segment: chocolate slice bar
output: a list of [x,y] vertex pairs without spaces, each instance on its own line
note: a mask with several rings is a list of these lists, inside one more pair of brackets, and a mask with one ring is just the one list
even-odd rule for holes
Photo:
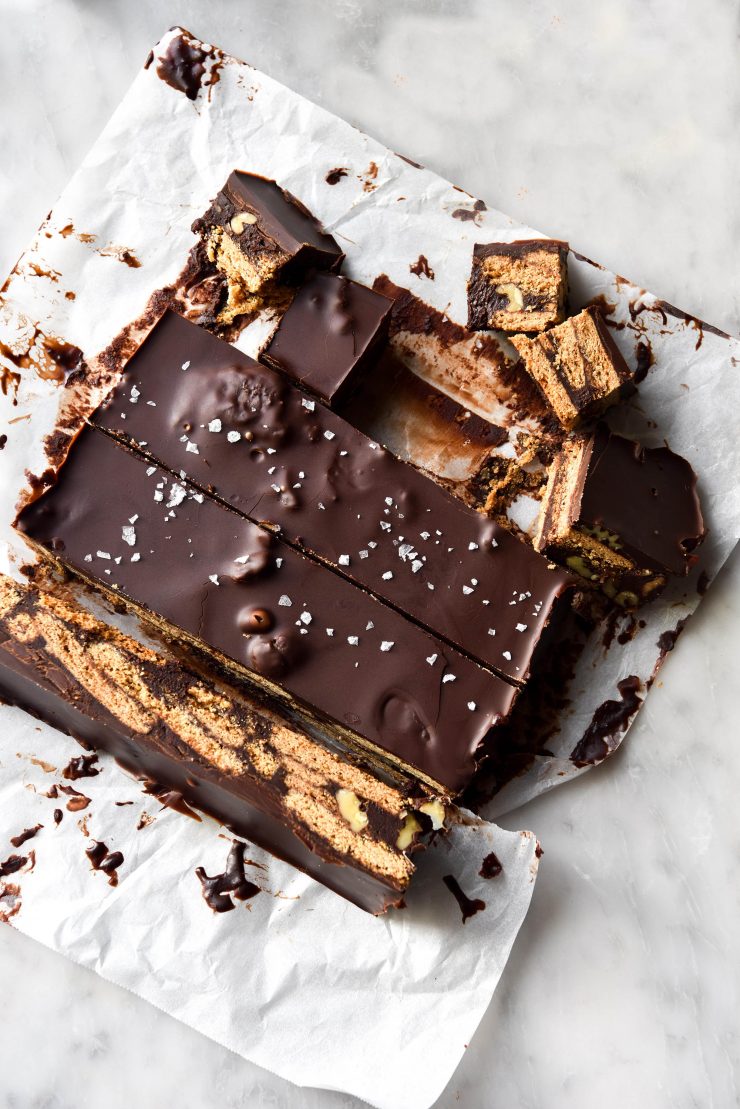
[[566,428],[571,429],[584,420],[596,416],[620,399],[633,375],[613,339],[600,311],[590,306],[558,326],[534,338],[513,335],[510,340],[521,356],[524,367],[537,384],[560,422]]
[[633,607],[655,596],[665,585],[668,574],[685,575],[696,560],[692,553],[706,536],[696,485],[697,477],[688,461],[666,448],[648,448],[610,432],[603,424],[591,435],[577,435],[568,440],[552,465],[540,515],[536,545],[583,577],[601,585],[607,594],[623,607]]
[[569,248],[567,243],[553,240],[522,240],[511,243],[475,244],[470,278],[468,284],[468,327],[475,330],[498,329],[510,332],[540,332],[563,321],[567,294],[567,257]]
[[254,174],[234,170],[207,210],[191,227],[206,244],[209,259],[226,278],[228,289],[228,300],[221,313],[221,323],[230,323],[237,316],[254,310],[274,281],[296,284],[312,269],[338,270],[345,256],[334,239],[322,230],[318,222],[296,198],[272,181]]
[[128,603],[165,634],[204,649],[236,677],[248,681],[309,723],[330,724],[346,742],[413,773],[421,780],[454,796],[473,775],[498,722],[508,714],[517,690],[331,570],[307,558],[266,531],[137,456],[96,428],[81,433],[50,490],[22,510],[16,526],[32,543],[67,568]]
[[568,604],[569,576],[500,526],[470,508],[409,465],[394,457],[337,415],[306,396],[282,377],[172,312],[165,314],[128,364],[121,382],[92,421],[137,446],[175,473],[181,473],[252,520],[278,529],[283,539],[322,560],[447,641],[513,682],[525,682],[541,639],[560,607]]
[[274,336],[260,358],[268,365],[282,371],[330,405],[346,398],[376,361],[387,335],[392,302],[387,298],[356,282],[335,274],[317,273],[308,278],[283,316]]
[[152,650],[84,611],[69,597],[18,584],[0,574],[0,696],[93,746],[110,752],[130,772],[156,781],[250,840],[301,869],[366,910],[377,913],[399,902],[416,868],[407,851],[445,821],[445,808],[437,798],[419,792],[418,785],[400,775],[380,777],[370,767],[300,730],[246,694],[202,677],[163,650]]

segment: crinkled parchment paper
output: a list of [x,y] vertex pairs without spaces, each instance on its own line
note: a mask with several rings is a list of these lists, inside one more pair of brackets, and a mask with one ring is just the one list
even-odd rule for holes
[[[97,776],[70,783],[89,803],[52,789],[78,745],[13,708],[0,706],[0,843],[41,822],[43,829],[13,852],[27,861],[0,882],[0,918],[142,996],[242,1055],[299,1084],[345,1090],[383,1107],[428,1107],[444,1089],[490,999],[530,900],[537,864],[534,837],[471,821],[425,855],[405,910],[376,921],[293,870],[249,846],[247,872],[262,892],[217,918],[202,899],[194,868],[222,871],[230,843],[208,819],[198,823],[163,808],[104,756]],[[0,298],[0,354],[4,389],[0,399],[0,434],[5,434],[0,495],[0,567],[14,573],[27,553],[9,527],[27,469],[38,475],[47,467],[43,438],[54,429],[63,388],[53,355],[55,338],[95,355],[144,310],[151,293],[177,278],[193,241],[189,227],[235,166],[276,178],[302,200],[338,238],[347,254],[345,272],[369,284],[382,273],[460,323],[466,318],[465,287],[473,242],[517,239],[532,234],[239,61],[211,49],[195,101],[160,79],[157,65],[176,31],[166,35],[11,276]],[[633,361],[637,343],[649,344],[655,362],[635,399],[614,415],[613,423],[651,444],[666,441],[695,465],[710,533],[696,570],[639,615],[645,626],[617,627],[608,648],[603,628],[594,632],[571,678],[563,711],[530,768],[500,793],[489,810],[502,812],[577,773],[602,758],[616,749],[634,713],[620,711],[619,680],[635,675],[643,697],[676,627],[691,613],[740,535],[737,343],[578,256],[570,257],[574,307],[601,295],[608,304],[616,341]],[[117,887],[91,868],[84,851],[94,839],[123,854]],[[498,419],[486,396],[464,395],[441,368],[433,382],[475,413]],[[467,897],[486,903],[463,924],[458,902],[441,879],[452,874]],[[493,851],[503,866],[497,878],[480,877],[481,861]],[[592,721],[609,700],[616,724],[598,729]],[[238,345],[250,350],[260,326],[245,330]],[[409,269],[423,254],[435,278]]]

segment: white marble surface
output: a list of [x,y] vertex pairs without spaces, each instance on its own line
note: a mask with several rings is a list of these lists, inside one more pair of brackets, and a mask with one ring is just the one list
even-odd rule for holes
[[[740,102],[736,46],[740,16],[731,0],[705,0],[701,7],[676,0],[623,0],[619,5],[573,0],[514,3],[497,0],[268,0],[165,3],[152,0],[0,0],[3,57],[0,120],[0,271],[8,270],[114,107],[152,42],[174,21],[183,23],[528,223],[560,237],[664,297],[736,333],[740,328],[740,282],[734,256],[740,210],[736,124]],[[681,640],[622,751],[611,763],[520,811],[504,823],[535,828],[546,850],[531,911],[495,999],[438,1109],[621,1109],[625,1106],[720,1109],[737,1104],[739,969],[734,940],[739,903],[734,867],[740,853],[738,729],[734,694],[740,638],[740,557],[734,557]],[[89,1109],[178,1104],[183,1108],[260,1106],[350,1109],[354,1099],[291,1088],[132,997],[7,928],[0,931],[0,1106]]]

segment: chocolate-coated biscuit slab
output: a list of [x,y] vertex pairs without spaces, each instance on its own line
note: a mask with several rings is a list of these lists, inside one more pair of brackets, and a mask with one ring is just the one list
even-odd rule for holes
[[621,604],[630,607],[654,596],[665,584],[667,574],[685,576],[697,559],[693,552],[706,536],[697,487],[697,477],[689,462],[666,447],[648,448],[611,432],[601,423],[593,434],[577,434],[568,439],[552,465],[538,523],[536,545],[583,576],[597,582]]
[[475,244],[468,288],[468,327],[475,330],[496,329],[512,332],[540,332],[563,321],[567,294],[567,268],[568,244],[560,241],[535,239],[504,243]]
[[308,277],[283,316],[276,332],[261,357],[266,364],[285,373],[328,404],[337,403],[355,389],[364,375],[371,370],[387,337],[392,301],[371,289],[340,275],[319,272]]
[[172,312],[165,315],[128,364],[120,384],[93,418],[96,424],[142,447],[176,474],[182,472],[250,518],[279,528],[281,537],[322,560],[506,678],[519,683],[527,679],[539,641],[557,609],[566,604],[570,577],[500,526],[470,508],[269,369]]
[[302,731],[241,691],[218,684],[193,671],[163,649],[146,647],[80,608],[70,596],[15,582],[0,574],[0,696],[97,748],[111,752],[128,771],[156,781],[157,786],[182,798],[369,911],[378,912],[398,903],[414,872],[414,863],[400,843],[420,844],[428,831],[445,823],[445,809],[437,799],[420,796],[412,781],[379,779],[372,769]]
[[94,427],[79,436],[53,487],[22,511],[16,524],[26,537],[66,567],[129,602],[168,634],[205,647],[237,674],[290,708],[338,727],[342,735],[454,795],[471,779],[493,730],[512,705],[517,690],[331,570],[307,558],[260,527],[137,456]]
[[311,269],[338,270],[345,256],[332,236],[324,232],[318,222],[299,200],[274,182],[257,175],[234,170],[205,213],[193,223],[192,229],[205,243],[209,259],[226,278],[229,299],[221,314],[221,322],[228,323],[238,316],[259,306],[260,300],[275,282],[297,284]]
[[599,309],[590,306],[559,325],[533,338],[517,335],[510,338],[521,357],[524,367],[539,387],[561,424],[568,429],[574,428],[584,420],[594,417],[619,400],[634,376],[614,341]]

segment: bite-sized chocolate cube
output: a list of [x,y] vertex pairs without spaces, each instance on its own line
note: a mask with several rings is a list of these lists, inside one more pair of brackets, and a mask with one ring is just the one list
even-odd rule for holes
[[475,244],[471,272],[468,286],[468,326],[473,330],[497,329],[509,332],[540,332],[563,320],[567,293],[567,267],[568,243],[554,240],[523,240],[511,243]]
[[310,269],[338,270],[345,256],[334,239],[322,230],[320,224],[301,202],[273,181],[254,174],[234,170],[205,214],[193,223],[193,230],[205,241],[210,260],[227,279],[229,293],[228,302],[221,314],[221,322],[225,323],[259,306],[260,297],[275,281],[298,284]]
[[511,341],[521,356],[524,367],[537,384],[562,425],[569,429],[576,427],[581,421],[599,414],[619,400],[633,375],[612,337],[600,311],[594,307],[590,307],[556,327],[536,337],[512,336]]
[[336,274],[316,273],[308,278],[285,313],[274,336],[260,358],[268,365],[282,371],[329,404],[349,394],[375,361],[387,336],[392,301],[367,287]]
[[601,424],[593,435],[578,434],[567,440],[552,465],[539,519],[536,547],[601,588],[620,605],[631,608],[653,597],[665,586],[668,574],[684,576],[697,559],[692,553],[706,536],[697,488],[697,477],[688,461],[665,447],[648,448],[611,432]]

